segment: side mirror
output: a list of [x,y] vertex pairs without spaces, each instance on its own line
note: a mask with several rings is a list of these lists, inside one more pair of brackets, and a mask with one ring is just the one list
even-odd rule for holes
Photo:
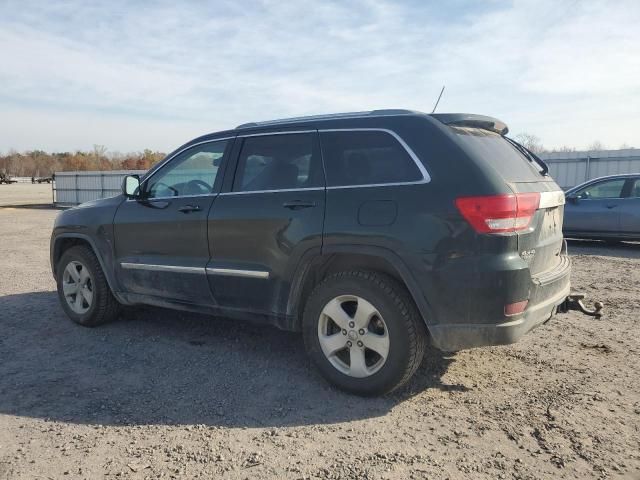
[[140,197],[140,180],[139,175],[128,175],[124,177],[122,184],[122,191],[124,195],[130,198]]
[[571,195],[566,196],[566,200],[571,203],[575,204],[579,202],[580,196],[575,194],[571,194]]

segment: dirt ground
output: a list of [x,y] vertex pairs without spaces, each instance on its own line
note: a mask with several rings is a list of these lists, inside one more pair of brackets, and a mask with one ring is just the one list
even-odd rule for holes
[[155,309],[128,310],[120,321],[94,330],[72,325],[59,307],[49,267],[48,240],[56,209],[0,207],[0,479],[119,478],[185,478],[470,479],[640,478],[640,244],[607,247],[596,242],[572,242],[575,287],[606,303],[606,316],[598,321],[573,313],[554,318],[513,346],[478,349],[446,355],[433,350],[407,389],[387,397],[363,400],[340,392],[325,383],[307,361],[300,336],[270,328]]

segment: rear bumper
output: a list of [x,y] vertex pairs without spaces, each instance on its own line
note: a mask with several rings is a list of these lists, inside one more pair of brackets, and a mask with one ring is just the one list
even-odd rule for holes
[[497,323],[467,324],[442,324],[429,326],[432,344],[437,348],[444,351],[455,351],[469,348],[494,345],[504,345],[517,342],[521,337],[536,327],[550,319],[556,312],[558,305],[562,304],[570,291],[570,277],[571,267],[568,257],[564,257],[559,267],[549,274],[534,280],[529,299],[529,304],[524,313],[509,321]]

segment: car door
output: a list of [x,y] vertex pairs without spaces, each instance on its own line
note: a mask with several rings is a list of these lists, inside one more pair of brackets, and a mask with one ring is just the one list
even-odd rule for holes
[[623,190],[626,181],[625,177],[599,181],[586,186],[569,196],[569,200],[565,206],[564,223],[564,231],[568,233],[597,233],[610,234],[618,232],[620,227],[620,208]]
[[636,238],[640,238],[640,178],[634,178],[629,180],[629,185],[625,188],[629,193],[623,197],[620,203],[620,232],[625,236],[630,236]]
[[207,274],[212,292],[219,305],[225,308],[268,314],[284,314],[293,275],[302,257],[309,252],[321,249],[325,201],[324,175],[316,130],[303,132],[256,134],[237,137],[237,164],[232,184],[217,199],[209,215],[209,240],[211,259],[207,267]]
[[115,249],[117,261],[116,269],[119,281],[125,292],[192,304],[209,305],[214,304],[206,279],[205,268],[210,256],[207,238],[207,215],[221,184],[220,168],[234,140],[226,138],[203,142],[189,147],[180,152],[142,182],[140,199],[128,199],[118,208],[114,220]]

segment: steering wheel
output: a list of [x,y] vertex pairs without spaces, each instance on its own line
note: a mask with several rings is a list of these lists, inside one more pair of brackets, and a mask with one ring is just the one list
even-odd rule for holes
[[162,182],[157,183],[151,187],[151,193],[152,191],[153,195],[151,198],[155,197],[158,192],[163,190],[160,189],[165,189],[171,191],[173,197],[174,196],[178,196],[179,193],[177,189]]
[[186,183],[189,189],[190,192],[193,188],[199,190],[202,194],[211,193],[212,187],[204,181],[199,179],[193,179]]

